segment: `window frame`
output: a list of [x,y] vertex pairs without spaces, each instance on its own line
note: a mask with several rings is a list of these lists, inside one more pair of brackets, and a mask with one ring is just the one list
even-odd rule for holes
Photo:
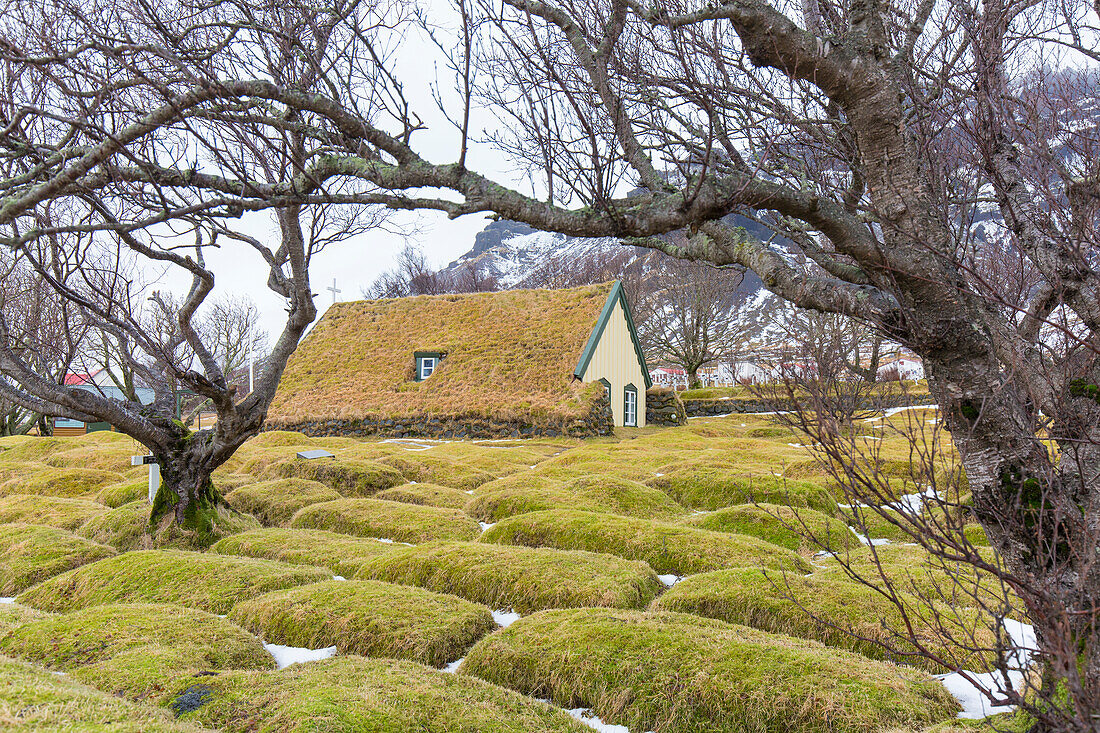
[[[433,351],[416,351],[414,354],[414,381],[419,382],[424,381],[435,373],[439,369],[441,362],[445,356],[445,352]],[[425,363],[430,359],[432,363],[431,371],[425,376],[424,371]]]
[[435,371],[437,364],[437,358],[425,356],[420,358],[419,376],[419,380],[422,381],[430,377]]
[[[638,390],[632,383],[624,387],[623,403],[623,423],[624,427],[638,427]],[[629,415],[628,408],[633,406],[633,418],[628,420]],[[631,397],[634,399],[631,404]]]

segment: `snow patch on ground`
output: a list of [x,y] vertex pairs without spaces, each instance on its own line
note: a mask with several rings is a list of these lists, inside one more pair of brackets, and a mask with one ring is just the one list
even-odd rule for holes
[[333,575],[333,579],[337,581],[346,581],[346,578],[342,576],[338,575]]
[[509,609],[502,609],[500,610],[495,610],[491,612],[494,620],[499,626],[506,628],[513,623],[520,619],[520,614],[514,612]]
[[337,650],[336,646],[327,647],[315,650],[311,649],[264,643],[264,647],[276,660],[278,669],[282,669],[292,664],[323,660],[335,656]]
[[675,574],[663,574],[658,576],[659,580],[667,587],[671,587],[677,583],[682,577]]
[[488,523],[479,521],[479,525],[483,533],[488,530],[495,525],[495,521],[494,523]]
[[[943,685],[959,702],[963,709],[956,717],[968,719],[979,719],[1013,710],[1013,706],[992,704],[983,690],[998,695],[1003,695],[1011,689],[1019,690],[1024,680],[1024,672],[1037,648],[1035,632],[1031,625],[1012,619],[1004,619],[1004,628],[1014,644],[1008,659],[1010,667],[1007,677],[1000,672],[984,673],[954,673],[938,676]],[[964,674],[972,678],[973,682],[965,678]]]
[[861,534],[853,527],[849,526],[849,528],[857,537],[861,542],[863,544],[867,546],[878,546],[891,544],[890,540],[882,538],[870,538]]
[[0,597],[0,604],[15,604],[15,597]]
[[455,674],[462,663],[464,661],[464,657],[459,659],[444,666],[442,670],[444,673]]
[[589,710],[585,708],[577,708],[573,709],[564,709],[568,714],[580,722],[602,733],[630,733],[629,729],[625,726],[609,724],[604,722]]

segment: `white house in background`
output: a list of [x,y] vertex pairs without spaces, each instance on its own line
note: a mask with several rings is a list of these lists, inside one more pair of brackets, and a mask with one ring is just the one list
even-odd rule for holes
[[881,379],[892,375],[896,372],[898,380],[918,380],[926,378],[923,363],[920,359],[913,355],[904,353],[883,360],[878,367],[877,375]]

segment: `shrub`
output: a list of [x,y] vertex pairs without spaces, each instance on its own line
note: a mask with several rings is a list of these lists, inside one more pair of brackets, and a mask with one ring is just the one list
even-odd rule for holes
[[92,518],[108,512],[107,507],[90,500],[47,497],[16,494],[0,497],[0,523],[31,523],[51,526],[70,531],[77,529]]
[[305,460],[295,458],[276,462],[266,468],[262,475],[266,478],[299,478],[317,481],[328,486],[344,497],[359,497],[370,496],[381,490],[406,483],[405,478],[395,469],[377,462],[334,459],[323,459]]
[[203,733],[201,729],[190,723],[173,721],[170,712],[127,701],[25,663],[0,657],[0,711],[4,711],[2,720],[9,731],[74,731],[122,733],[143,733],[154,730],[160,733]]
[[406,659],[438,667],[457,658],[477,640],[497,627],[489,609],[454,596],[441,594],[418,588],[368,580],[352,581],[330,581],[277,591],[238,603],[229,614],[233,621],[261,636],[270,643],[309,648],[336,646],[339,652]]
[[116,508],[131,502],[148,499],[148,478],[110,485],[101,489],[96,496],[96,501],[109,507]]
[[322,529],[364,537],[375,537],[413,543],[435,540],[468,540],[480,535],[480,529],[477,523],[460,511],[374,499],[352,498],[315,504],[304,508],[295,514],[290,524],[293,528]]
[[10,479],[0,484],[0,495],[23,494],[70,498],[85,497],[93,495],[105,485],[117,483],[123,481],[123,476],[118,473],[93,469],[75,468],[50,468],[29,475]]
[[319,530],[280,528],[262,528],[248,531],[225,538],[211,546],[210,551],[219,554],[244,556],[330,568],[335,574],[346,577],[352,577],[373,558],[393,552],[396,546],[378,540]]
[[383,490],[377,494],[376,498],[413,504],[455,509],[462,509],[471,497],[462,490],[436,484],[424,483],[411,483]]
[[[905,621],[897,607],[880,593],[864,585],[833,577],[769,576],[755,569],[735,569],[702,574],[683,579],[655,602],[652,609],[683,612],[750,626],[767,631],[818,640],[829,646],[844,648],[872,658],[911,664],[936,672],[948,672],[956,668],[976,668],[982,661],[969,658],[965,650],[955,648],[932,625],[922,622],[921,617],[927,618],[931,609],[921,610],[910,618],[923,644],[949,659],[956,658],[959,664],[950,670],[922,657],[907,655],[916,650],[912,643],[898,637],[906,628]],[[992,648],[995,639],[981,624],[977,612],[959,611],[957,615],[968,620],[953,629],[958,638],[978,640]],[[909,609],[920,609],[921,605],[915,597],[899,594]],[[884,642],[903,652],[896,656],[876,642]],[[944,623],[954,614],[944,614]]]
[[753,537],[727,534],[677,525],[582,511],[543,511],[518,516],[502,520],[483,534],[481,542],[599,552],[646,562],[659,573],[689,574],[733,567],[762,566],[805,573],[812,569],[806,561],[794,553]]
[[652,569],[643,563],[593,553],[540,548],[463,543],[434,543],[396,550],[366,563],[357,576],[423,587],[438,592],[449,593],[495,608],[509,608],[524,614],[547,608],[589,606],[643,608],[662,588]]
[[126,504],[94,517],[77,530],[77,534],[88,539],[111,546],[120,551],[169,547],[184,549],[202,549],[219,538],[260,527],[259,523],[254,517],[228,509],[219,507],[215,516],[215,528],[208,534],[184,533],[170,520],[151,532],[149,525],[150,506],[145,499]]
[[67,671],[108,660],[123,652],[154,646],[161,646],[187,652],[194,662],[190,667],[198,669],[272,669],[275,662],[258,639],[232,623],[210,613],[168,604],[127,604],[95,606],[26,623],[0,640],[0,652],[38,663],[50,669]]
[[44,582],[17,597],[18,602],[43,610],[62,612],[108,603],[173,603],[221,614],[226,613],[236,602],[274,590],[329,579],[332,575],[326,570],[265,560],[172,550],[152,550],[126,553],[80,567]]
[[679,504],[693,509],[714,510],[734,505],[757,502],[807,507],[832,515],[837,512],[837,502],[830,492],[819,484],[806,481],[792,481],[773,476],[758,475],[750,476],[735,469],[723,469],[705,466],[669,469],[664,475],[651,478],[646,483],[665,492]]
[[663,492],[638,482],[607,475],[598,475],[575,478],[565,483],[527,472],[496,480],[478,488],[467,506],[467,512],[489,523],[519,514],[552,509],[575,509],[646,518],[670,518],[685,512]]
[[116,555],[114,549],[82,538],[60,529],[45,526],[22,524],[1,524],[0,529],[0,596],[12,596],[44,580],[81,565]]
[[750,504],[730,507],[681,519],[680,524],[708,530],[754,536],[787,549],[816,552],[824,547],[837,551],[860,545],[859,540],[843,522],[811,509],[768,504],[754,505]]
[[233,490],[225,497],[231,506],[241,512],[252,514],[265,526],[282,525],[289,521],[298,510],[311,504],[339,499],[340,494],[320,482],[302,479],[278,479],[257,483],[249,484]]
[[292,733],[323,731],[327,733],[359,733],[363,731],[435,733],[477,732],[487,733],[592,733],[589,729],[572,719],[567,713],[540,702],[472,678],[449,674],[408,661],[343,656],[307,664],[297,664],[274,673],[228,672],[212,677],[184,678],[177,683],[177,693],[191,692],[192,698],[199,697],[203,704],[180,717],[232,733],[244,733],[255,730],[255,721],[263,720],[264,730]]
[[549,610],[520,620],[479,642],[464,660],[462,671],[524,693],[545,696],[564,707],[589,706],[605,721],[626,725],[633,730],[658,730],[673,733],[713,733],[753,731],[871,731],[928,724],[951,716],[958,708],[954,699],[935,679],[918,672],[802,640],[683,614],[634,612],[601,609]]

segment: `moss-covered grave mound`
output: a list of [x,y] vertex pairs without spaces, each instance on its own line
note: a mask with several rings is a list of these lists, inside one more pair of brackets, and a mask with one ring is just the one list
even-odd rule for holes
[[463,509],[470,497],[466,492],[460,489],[429,483],[409,483],[380,491],[375,498],[414,504],[454,509]]
[[63,530],[47,526],[23,524],[0,524],[0,596],[13,596],[44,580],[76,567],[116,555],[115,549],[88,540]]
[[297,511],[312,504],[340,499],[341,495],[334,490],[319,482],[305,479],[278,479],[243,485],[228,493],[225,498],[232,507],[238,511],[254,515],[264,526],[278,526],[287,523]]
[[849,548],[860,546],[860,541],[842,521],[808,508],[767,504],[753,505],[749,504],[730,507],[710,512],[692,515],[681,520],[681,524],[707,530],[753,536],[793,551],[815,552],[825,549],[832,551],[843,551]]
[[443,673],[430,667],[402,660],[342,656],[317,662],[293,665],[275,673],[229,672],[210,677],[194,677],[178,680],[176,705],[185,712],[180,718],[235,733],[257,730],[255,721],[264,721],[261,730],[283,733],[362,733],[367,730],[382,733],[592,733],[590,729],[572,719],[567,713],[543,703],[469,677]]
[[232,623],[212,614],[175,605],[159,604],[124,604],[97,606],[25,623],[0,640],[0,653],[38,663],[52,670],[63,671],[88,684],[133,698],[155,698],[163,694],[173,678],[189,671],[237,669],[273,669],[274,661],[258,639]]
[[441,593],[450,593],[495,609],[510,608],[520,613],[558,607],[603,606],[626,608],[644,608],[662,587],[653,570],[643,563],[590,552],[460,542],[456,543],[432,543],[409,548],[401,548],[366,563],[357,576],[422,587]]
[[74,468],[51,468],[9,479],[0,484],[0,496],[19,494],[69,498],[76,498],[93,496],[104,486],[121,482],[124,477],[118,473],[94,469]]
[[30,523],[51,526],[66,530],[73,531],[85,524],[89,519],[108,512],[108,507],[90,500],[49,497],[16,494],[0,497],[0,523]]
[[812,570],[811,566],[795,553],[754,537],[715,532],[672,524],[591,512],[571,511],[541,511],[502,520],[482,534],[481,542],[599,552],[646,562],[659,573],[688,574],[733,567],[767,567],[787,570],[804,574]]
[[663,467],[657,472],[663,475],[653,477],[646,482],[649,486],[660,489],[681,505],[693,509],[714,510],[734,505],[759,502],[792,506],[804,506],[832,515],[837,512],[837,502],[831,492],[821,484],[803,480],[787,480],[776,476],[758,475],[747,475],[739,469],[730,469],[687,463]]
[[802,640],[684,614],[650,613],[601,609],[549,610],[521,619],[478,643],[465,659],[461,671],[527,694],[546,696],[563,707],[590,707],[606,722],[624,725],[632,730],[677,733],[812,732],[849,733],[924,726],[951,716],[959,708],[953,697],[933,678],[926,674]]
[[274,561],[174,550],[151,550],[130,552],[83,566],[53,578],[19,595],[16,601],[42,610],[65,612],[96,605],[115,603],[172,603],[220,614],[226,614],[235,603],[273,590],[330,579],[332,573],[322,568],[291,565]]
[[78,731],[82,733],[194,733],[211,732],[192,723],[175,721],[169,711],[128,701],[20,661],[0,657],[0,723],[8,731],[44,733],[58,731]]
[[595,475],[568,479],[563,481],[532,473],[521,473],[490,482],[476,489],[466,508],[467,512],[487,522],[494,522],[507,517],[542,510],[573,509],[645,518],[667,519],[682,515],[685,511],[663,492],[638,482],[610,475]]
[[365,498],[349,498],[307,506],[296,513],[290,523],[293,528],[326,530],[363,537],[374,537],[415,544],[435,540],[470,540],[482,533],[478,523],[459,510],[414,505],[400,502]]
[[357,537],[328,531],[284,528],[264,528],[233,535],[223,539],[211,546],[210,551],[218,554],[243,556],[330,568],[336,575],[351,577],[374,558],[394,551],[397,546],[374,539]]
[[382,490],[403,484],[406,480],[399,471],[382,463],[365,460],[352,460],[329,458],[306,460],[292,458],[273,463],[264,470],[261,475],[268,479],[283,478],[296,478],[320,482],[345,497],[362,497],[371,496]]
[[436,593],[419,588],[374,581],[330,581],[276,591],[236,604],[229,614],[230,619],[261,636],[269,643],[306,648],[336,647],[339,652],[406,659],[437,667],[458,658],[476,641],[497,627],[489,609],[454,596]]
[[227,507],[219,506],[213,516],[214,530],[203,534],[181,532],[170,518],[154,529],[149,524],[150,506],[144,498],[123,505],[92,518],[77,530],[77,534],[88,539],[111,546],[120,551],[158,548],[201,549],[220,538],[260,527],[259,521],[250,515],[237,512]]
[[116,508],[138,500],[147,500],[148,494],[148,477],[105,486],[95,496],[96,501],[109,507]]

